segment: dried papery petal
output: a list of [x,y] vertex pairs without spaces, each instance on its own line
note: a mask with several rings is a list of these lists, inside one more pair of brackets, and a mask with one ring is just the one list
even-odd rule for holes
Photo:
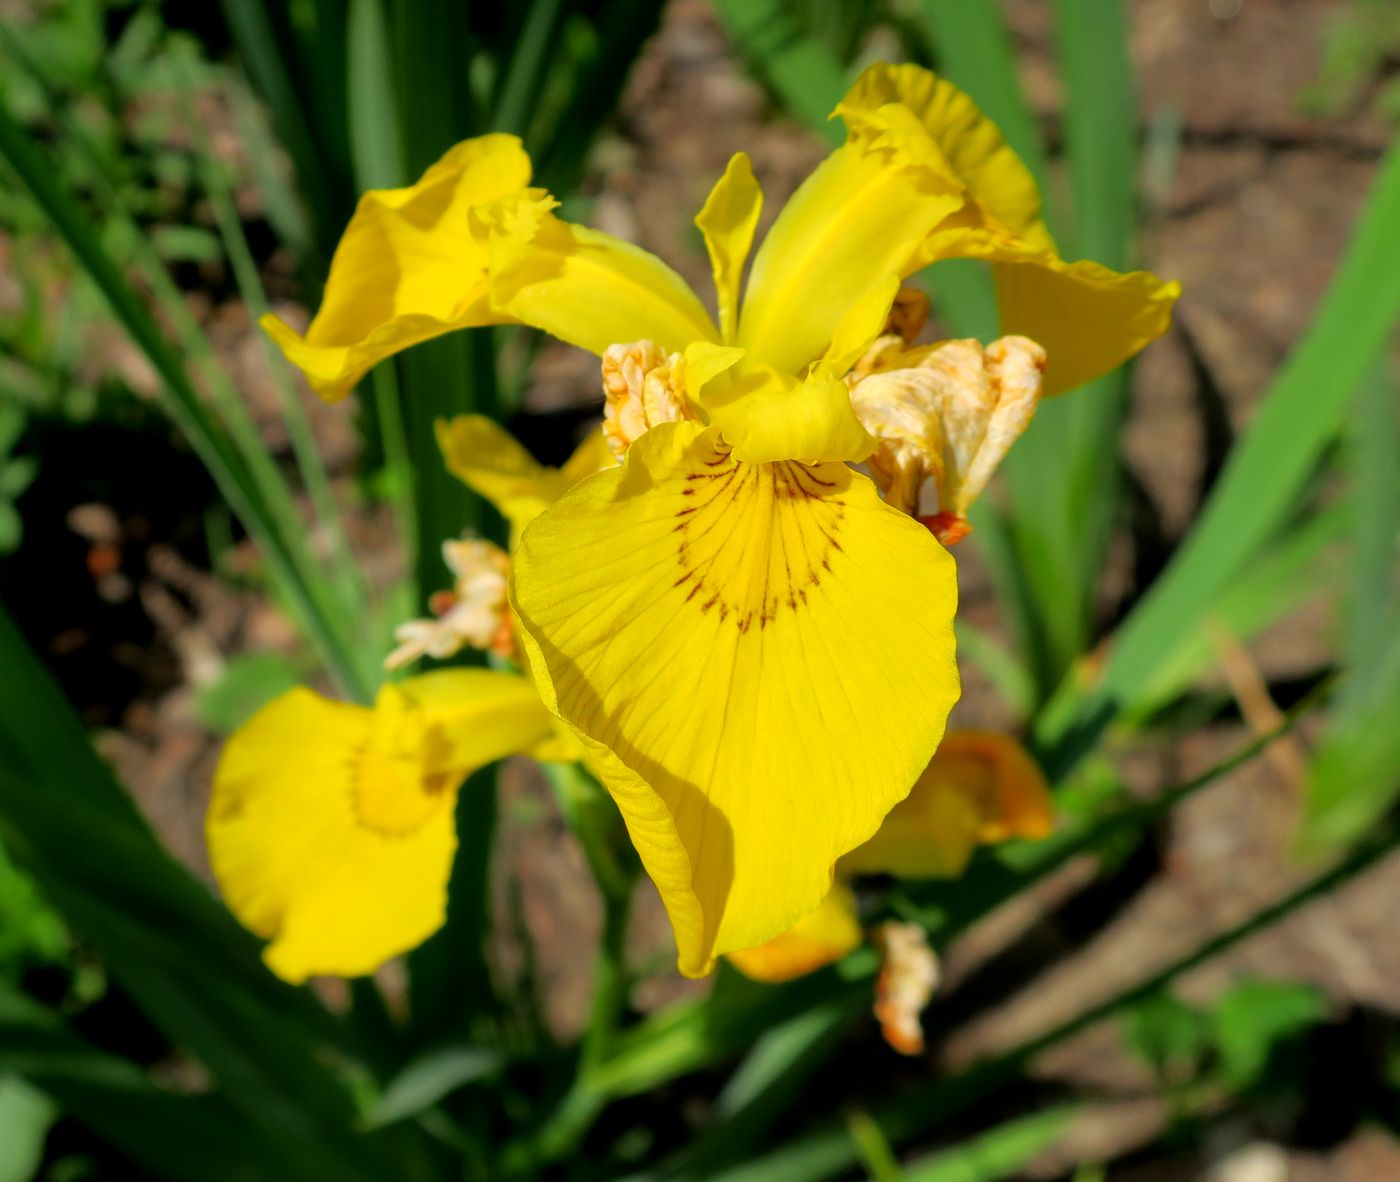
[[602,377],[605,399],[603,431],[613,454],[621,461],[631,445],[641,434],[660,423],[695,418],[685,395],[683,357],[679,354],[666,355],[660,347],[648,340],[609,346],[602,356]]
[[908,350],[908,342],[896,332],[888,331],[877,338],[854,364],[846,377],[847,385],[854,385],[873,374],[898,367]]
[[1007,336],[985,347],[973,339],[948,341],[883,358],[877,371],[852,377],[851,398],[861,422],[881,443],[868,463],[888,502],[913,515],[918,511],[920,491],[927,479],[936,482],[940,511],[929,521],[942,541],[951,545],[969,532],[965,514],[1034,413],[1046,356],[1040,346],[1025,338]]
[[408,621],[394,629],[398,646],[385,660],[385,668],[395,670],[424,656],[446,659],[467,646],[506,657],[513,656],[514,646],[512,622],[508,602],[508,559],[504,551],[490,542],[468,539],[447,541],[443,545],[444,560],[455,577],[453,591],[433,593],[428,602],[435,618]]
[[994,409],[986,425],[985,436],[962,480],[960,512],[964,512],[981,493],[1016,439],[1024,432],[1034,414],[1042,390],[1042,377],[1047,361],[1046,352],[1035,342],[1021,336],[1008,336],[993,342],[985,349],[986,369],[994,390]]
[[939,980],[938,960],[920,926],[908,922],[888,921],[875,930],[874,939],[885,957],[877,980],[874,1013],[881,1024],[882,1034],[889,1045],[901,1054],[914,1055],[923,1053],[925,1045],[921,1023],[922,1012],[931,1000]]
[[899,370],[877,374],[857,382],[850,393],[859,421],[880,441],[867,463],[887,502],[912,515],[918,508],[920,491],[927,479],[943,480],[943,446],[940,420],[930,407],[926,394],[931,381],[910,370]]

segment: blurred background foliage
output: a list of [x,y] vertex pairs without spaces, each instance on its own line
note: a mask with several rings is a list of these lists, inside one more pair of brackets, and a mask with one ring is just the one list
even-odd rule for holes
[[[1140,39],[1189,39],[1160,6],[1069,0],[1045,6],[924,0],[541,0],[515,5],[339,0],[186,6],[143,0],[10,0],[0,8],[0,1144],[0,1179],[631,1178],[819,1179],[1182,1178],[1261,1159],[1287,1171],[1312,1154],[1334,1178],[1400,1176],[1400,1030],[1393,1013],[1394,915],[1338,903],[1353,876],[1394,887],[1400,759],[1400,444],[1393,343],[1400,302],[1400,154],[1385,145],[1396,118],[1400,29],[1388,0],[1292,1],[1281,26],[1311,29],[1309,74],[1282,90],[1268,60],[1235,58],[1241,76],[1259,66],[1274,125],[1201,121],[1177,99],[1140,104]],[[919,921],[949,964],[951,982],[928,1016],[930,1058],[897,1063],[872,1034],[870,949],[789,986],[759,986],[725,968],[700,992],[667,979],[665,944],[633,934],[622,1027],[601,1044],[552,1013],[543,961],[561,944],[566,984],[587,997],[589,949],[567,939],[568,908],[541,927],[529,883],[575,846],[518,858],[521,828],[565,830],[551,801],[483,777],[463,798],[448,928],[380,980],[293,990],[277,982],[207,888],[187,818],[209,776],[210,743],[293,682],[319,678],[353,699],[372,695],[392,627],[447,581],[438,544],[466,527],[499,538],[502,524],[438,463],[433,419],[473,409],[508,421],[542,460],[559,462],[597,411],[596,375],[522,329],[459,334],[412,350],[367,378],[352,407],[319,407],[251,326],[262,311],[315,308],[330,254],[361,189],[407,184],[456,140],[492,129],[519,133],[570,217],[673,239],[653,244],[695,274],[699,242],[684,226],[729,150],[750,148],[781,191],[841,132],[826,116],[860,66],[883,57],[929,63],[971,92],[1039,177],[1063,252],[1124,268],[1170,256],[1177,208],[1254,200],[1262,222],[1291,199],[1280,173],[1245,175],[1234,164],[1323,149],[1365,169],[1346,211],[1321,186],[1337,249],[1263,371],[1224,375],[1219,320],[1189,287],[1171,349],[1187,433],[1162,433],[1130,371],[1041,410],[963,546],[965,719],[1020,729],[1055,782],[1063,826],[1050,840],[985,850],[957,883],[888,885],[864,901],[867,914]],[[1242,770],[1256,775],[1280,860],[1195,883],[1176,830],[1246,847],[1226,799]],[[648,176],[638,165],[641,117],[626,88],[696,96],[718,60],[741,100],[657,123],[690,145]],[[995,335],[991,288],[973,264],[949,263],[922,277],[946,335]],[[1278,923],[1317,927],[1343,967],[1329,972],[1288,953],[1239,958]],[[1243,56],[1229,29],[1268,20],[1250,0],[1212,0],[1190,18]],[[1323,638],[1281,673],[1259,650],[1301,620]],[[1105,972],[1094,942],[1136,908],[1150,912]],[[1165,911],[1153,886],[1177,876],[1192,906]],[[1286,288],[1293,242],[1266,238]],[[1359,1137],[1367,1173],[1341,1173]]]

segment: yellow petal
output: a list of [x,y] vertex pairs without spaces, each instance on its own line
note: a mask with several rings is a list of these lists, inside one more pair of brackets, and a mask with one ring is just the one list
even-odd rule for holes
[[687,394],[694,402],[704,405],[707,387],[745,359],[747,353],[741,348],[700,341],[692,343],[684,352],[684,381]]
[[984,796],[979,839],[986,844],[1015,838],[1036,839],[1048,836],[1054,830],[1053,804],[1043,772],[1022,746],[1008,736],[992,732],[958,731],[948,736],[938,754],[951,776],[993,786],[990,796]]
[[582,481],[525,531],[513,562],[513,595],[531,668],[546,704],[579,732],[593,764],[616,798],[644,864],[659,888],[675,929],[681,972],[703,974],[718,954],[762,944],[817,907],[830,888],[834,860],[867,839],[928,763],[958,690],[951,627],[956,591],[952,560],[915,521],[883,504],[869,481],[842,464],[743,464],[720,442],[717,430],[679,421],[658,426],[635,441],[623,467]]
[[536,516],[583,477],[615,463],[600,430],[591,431],[561,470],[542,465],[506,430],[491,419],[478,415],[463,415],[436,423],[437,440],[448,470],[496,507],[511,525],[513,539]]
[[473,768],[538,742],[549,734],[551,720],[525,678],[483,670],[453,671],[386,686],[374,709],[331,702],[305,689],[292,690],[263,709],[229,739],[217,768],[206,828],[211,867],[231,910],[250,930],[271,941],[263,955],[272,971],[294,983],[319,974],[361,976],[421,942],[442,924],[447,884],[456,843],[452,810],[459,784]]
[[1045,837],[1052,829],[1052,804],[1042,772],[1021,747],[1009,737],[989,732],[950,732],[909,796],[889,813],[876,836],[841,860],[842,874],[886,873],[908,878],[944,878],[962,874],[977,844],[1019,837]]
[[801,919],[790,929],[759,947],[729,953],[728,960],[751,979],[769,983],[778,983],[804,976],[838,960],[861,945],[863,935],[858,919],[856,900],[849,887],[838,881],[818,908]]
[[1046,348],[1047,358],[1042,395],[1051,396],[1076,388],[1117,367],[1166,331],[1181,287],[1145,271],[1118,273],[1091,261],[1067,263],[1049,254],[1030,258],[1004,247],[966,251],[967,255],[993,261],[1003,333],[1027,336]]
[[873,135],[885,124],[891,104],[910,112],[937,145],[966,191],[967,205],[936,227],[910,265],[913,270],[943,258],[972,257],[993,264],[1001,316],[1001,334],[1027,336],[1045,348],[1049,359],[1043,393],[1048,396],[1074,388],[1114,368],[1165,331],[1179,287],[1145,272],[1119,274],[1092,262],[1067,263],[1060,258],[1041,214],[1039,193],[1032,175],[970,98],[952,84],[919,66],[876,64],[865,71],[838,108],[854,134]]
[[754,175],[749,157],[741,151],[732,157],[723,175],[713,188],[695,221],[705,240],[715,283],[721,337],[724,342],[732,342],[736,331],[742,275],[752,244],[762,205],[762,192]]
[[881,334],[888,319],[895,296],[901,286],[899,276],[893,273],[877,279],[851,304],[838,322],[831,341],[818,366],[832,377],[842,377],[867,350]]
[[465,774],[511,753],[526,752],[552,739],[555,720],[543,706],[531,681],[517,674],[478,668],[453,668],[429,672],[385,687],[380,696],[400,695],[415,714],[414,725],[425,729],[432,739],[422,749],[423,774]]
[[686,386],[733,449],[737,459],[757,463],[794,459],[808,463],[866,459],[877,445],[855,412],[847,385],[840,378],[881,333],[900,280],[893,274],[871,284],[844,313],[823,357],[800,381],[760,363],[744,364],[748,355],[741,349],[697,342],[686,351]]
[[777,218],[753,261],[740,322],[738,340],[756,359],[786,373],[796,373],[823,354],[843,317],[877,276],[909,274],[914,256],[936,226],[964,203],[960,185],[936,144],[903,108],[886,107],[881,126],[867,134],[851,130],[847,143],[826,159],[799,188]]
[[603,469],[616,466],[617,462],[600,427],[596,425],[589,430],[560,470],[569,488],[578,481]]
[[563,221],[550,212],[555,202],[537,189],[501,202],[481,216],[491,241],[491,296],[495,307],[525,323],[600,355],[612,344],[646,339],[656,343],[666,353],[682,351],[693,340],[718,340],[717,332],[702,304],[678,274],[649,252],[596,230]]
[[932,235],[923,252],[926,262],[952,257],[975,258],[990,264],[995,277],[1002,333],[1028,337],[1044,347],[1047,358],[1042,395],[1048,397],[1074,389],[1117,367],[1167,330],[1181,286],[1144,271],[1119,273],[1092,261],[1065,262],[1051,251],[1039,250],[1013,238],[983,229],[952,228]]
[[487,290],[487,244],[470,229],[470,210],[524,189],[530,178],[530,161],[517,137],[487,134],[452,147],[413,187],[365,192],[334,254],[322,306],[303,337],[270,314],[260,322],[292,362],[304,371],[312,388],[325,399],[342,398],[375,363],[409,346],[458,328],[508,321],[509,317],[491,308]]
[[864,459],[874,450],[875,441],[857,417],[846,384],[818,365],[808,377],[798,380],[764,365],[734,368],[729,375],[711,384],[700,402],[738,459],[755,464],[792,459],[807,463]]
[[854,133],[875,135],[887,117],[886,110],[892,103],[908,110],[937,145],[960,182],[966,186],[970,206],[960,213],[959,220],[975,225],[991,225],[1037,249],[1053,251],[1055,245],[1041,217],[1039,190],[1032,175],[971,98],[951,83],[919,65],[876,63],[863,72],[837,109]]

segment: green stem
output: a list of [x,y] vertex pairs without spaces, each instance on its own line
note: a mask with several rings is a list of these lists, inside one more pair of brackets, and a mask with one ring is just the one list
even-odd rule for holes
[[405,432],[396,371],[391,364],[380,364],[371,371],[370,377],[388,487],[387,495],[404,554],[405,601],[401,614],[404,619],[418,610],[423,589],[419,582],[418,519],[413,483],[414,479]]
[[580,763],[546,763],[541,765],[550,783],[566,822],[581,844],[591,871],[605,900],[629,896],[637,873],[635,857],[619,857],[620,850],[629,849],[616,807],[598,781]]
[[625,965],[625,942],[631,892],[624,897],[605,897],[604,929],[595,970],[594,989],[587,1028],[583,1037],[575,1079],[547,1122],[534,1137],[530,1155],[535,1163],[558,1161],[578,1145],[611,1097],[605,1088],[597,1086],[595,1075],[610,1049],[627,1002],[629,980]]
[[572,831],[577,835],[599,888],[604,907],[603,929],[594,972],[594,986],[588,1023],[582,1038],[573,1082],[544,1125],[527,1141],[509,1147],[502,1161],[508,1173],[562,1158],[580,1142],[612,1095],[597,1077],[611,1052],[626,1007],[631,980],[626,967],[627,930],[639,865],[635,859],[623,860],[618,855],[621,821],[617,810],[602,788],[580,764],[544,764],[544,769]]

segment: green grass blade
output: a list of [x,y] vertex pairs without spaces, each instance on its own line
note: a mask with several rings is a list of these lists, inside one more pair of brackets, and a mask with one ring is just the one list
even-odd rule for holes
[[497,769],[494,765],[472,774],[458,794],[455,819],[459,842],[449,881],[447,918],[442,928],[409,955],[412,1035],[418,1045],[427,1046],[446,1039],[481,1041],[493,1035],[489,1020],[497,1005],[487,952],[490,932],[490,856],[496,831],[498,806]]
[[996,1182],[1017,1175],[1030,1160],[1060,1142],[1080,1108],[1073,1104],[1062,1104],[1007,1122],[951,1148],[909,1165],[902,1174],[902,1182]]
[[[353,559],[329,478],[308,417],[286,361],[269,337],[258,334],[281,400],[283,418],[299,474],[310,500],[318,534],[327,541],[331,559],[330,585],[341,602],[346,617],[364,622],[368,615],[368,591],[360,569]],[[241,297],[255,322],[269,311],[268,300],[238,215],[231,186],[198,119],[187,120],[195,151],[197,168]],[[383,647],[373,629],[359,633],[366,641],[355,649],[366,685],[377,683]],[[196,88],[189,61],[175,58],[172,62],[188,111],[195,111]]]
[[499,542],[505,539],[505,528],[498,514],[446,469],[433,428],[438,420],[472,412],[498,418],[499,410],[494,330],[482,327],[419,344],[396,359],[400,396],[413,483],[418,534],[416,567],[420,595],[451,583],[441,555],[441,542],[469,531]]
[[0,1182],[33,1182],[39,1175],[48,1133],[58,1115],[58,1110],[50,1098],[17,1076],[0,1073]]
[[786,110],[834,146],[845,137],[841,124],[827,121],[830,113],[843,96],[848,82],[846,69],[829,48],[807,33],[788,5],[779,0],[716,0],[716,9],[739,51],[780,99]]
[[[446,471],[436,443],[434,422],[461,413],[497,414],[493,334],[487,328],[424,342],[393,360],[396,399],[375,398],[385,455],[397,478],[407,478],[413,512],[399,511],[401,521],[411,517],[415,532],[402,540],[409,549],[417,598],[447,584],[449,576],[441,560],[441,543],[469,529],[499,537],[499,524],[470,490]],[[470,131],[466,82],[461,65],[440,75],[423,68],[448,46],[441,23],[435,32],[419,3],[396,6],[391,16],[379,0],[356,0],[351,10],[349,95],[356,176],[361,188],[404,185]],[[376,396],[388,386],[376,375]],[[402,440],[404,464],[393,454]]]
[[1074,204],[1072,225],[1061,248],[1075,257],[1087,257],[1119,269],[1128,263],[1133,230],[1135,174],[1136,170],[1135,123],[1137,108],[1122,0],[1055,0],[1056,38],[1060,68],[1065,87],[1066,105],[1064,115],[1067,156]]
[[568,194],[577,190],[588,151],[599,132],[601,115],[614,112],[631,68],[647,39],[657,30],[663,5],[659,0],[614,0],[603,8],[598,21],[596,47],[589,59],[582,63],[567,104],[553,128],[546,135],[535,157],[540,184],[557,193]]
[[254,94],[246,78],[241,75],[228,87],[227,95],[238,138],[247,148],[250,179],[260,199],[263,211],[278,241],[300,258],[310,257],[316,249],[307,205],[292,176],[279,167],[279,150],[281,146],[267,111]]
[[60,186],[51,167],[8,113],[0,108],[0,155],[4,156],[113,309],[116,318],[152,364],[162,380],[166,408],[202,460],[225,498],[259,545],[274,582],[334,676],[355,696],[368,694],[332,608],[324,600],[313,576],[299,526],[294,525],[285,506],[269,501],[269,474],[261,479],[248,464],[247,446],[259,452],[261,441],[247,439],[241,452],[216,422],[182,364],[74,201]]
[[793,1101],[810,1079],[812,1071],[830,1057],[861,1012],[856,991],[852,989],[820,1005],[798,1012],[764,1032],[734,1071],[716,1101],[714,1121],[658,1176],[667,1180],[704,1179],[764,1141],[775,1123],[791,1108]]
[[[1196,968],[1365,871],[1400,846],[1400,826],[1378,832],[1337,865],[1314,878],[1286,896],[1211,939],[1158,972],[1004,1054],[975,1065],[959,1075],[942,1078],[915,1092],[871,1111],[885,1135],[895,1144],[940,1128],[976,1103],[1019,1078],[1027,1063],[1052,1048],[1162,991],[1180,976]],[[806,1182],[822,1182],[850,1169],[859,1159],[859,1151],[843,1122],[832,1124],[741,1167],[713,1174],[711,1182],[766,1182],[780,1178],[801,1178]]]
[[444,5],[433,0],[397,0],[389,9],[395,57],[400,133],[409,174],[415,178],[454,144],[468,136],[491,130],[505,130],[483,126],[471,88],[467,61],[476,48],[469,5]]
[[394,80],[389,26],[382,0],[350,0],[348,17],[348,94],[346,99],[356,180],[360,189],[399,188],[410,179],[400,127],[399,97]]
[[[1010,614],[1039,700],[1045,699],[1091,641],[1097,577],[1115,518],[1118,486],[1117,437],[1126,405],[1126,383],[1117,373],[1067,397],[1046,403],[1003,467],[1011,506],[1004,522],[984,508],[974,518],[974,543],[987,559],[999,597]],[[1062,0],[1056,5],[1061,67],[1066,89],[1065,134],[1075,202],[1073,223],[1051,217],[1072,257],[1082,254],[1121,268],[1129,254],[1133,200],[1133,111],[1131,78],[1121,4]],[[1000,5],[923,0],[923,29],[943,71],[972,96],[1000,128],[1046,192],[1047,165],[1042,140],[1020,87]],[[991,338],[997,324],[991,281],[979,266],[943,263],[931,271],[940,317],[955,334]]]
[[1400,680],[1400,462],[1400,421],[1397,417],[1396,387],[1383,364],[1363,386],[1346,442],[1353,489],[1345,509],[1353,544],[1344,637],[1347,674],[1325,732],[1313,750],[1298,843],[1303,854],[1314,857],[1350,843],[1385,816],[1400,794]]
[[1337,437],[1353,395],[1374,364],[1400,316],[1400,270],[1390,262],[1400,254],[1400,146],[1392,145],[1383,159],[1367,203],[1327,293],[1310,326],[1257,409],[1248,432],[1232,452],[1196,524],[1160,578],[1119,629],[1100,685],[1082,701],[1072,690],[1062,709],[1048,714],[1036,737],[1053,752],[1053,770],[1062,770],[1148,685],[1182,638],[1196,628],[1219,597],[1284,524],[1327,446]]
[[[11,856],[73,928],[102,957],[112,975],[172,1042],[197,1054],[247,1117],[309,1168],[344,1168],[348,1159],[344,1141],[353,1113],[348,1096],[316,1058],[329,1044],[348,1049],[339,1025],[306,993],[281,984],[260,963],[257,942],[162,849],[86,739],[82,725],[4,614],[0,614],[0,765],[0,838]],[[347,1177],[361,1176],[357,1165]]]
[[279,1163],[256,1136],[250,1136],[247,1121],[218,1097],[171,1094],[156,1087],[135,1064],[92,1046],[74,1033],[59,1015],[0,982],[0,1079],[7,1073],[26,1079],[59,1104],[63,1110],[154,1176],[177,1182],[252,1182],[273,1176]]
[[526,136],[530,132],[540,89],[561,32],[564,9],[563,0],[536,0],[525,8],[520,30],[509,60],[501,74],[497,96],[493,105],[492,122],[495,130]]
[[[1121,370],[1069,395],[1043,404],[1030,428],[1009,456],[1003,470],[1012,501],[1010,516],[1015,545],[1033,591],[1037,633],[1045,646],[1032,666],[1042,698],[1049,695],[1072,663],[1091,644],[1098,578],[1117,513],[1120,484],[1118,436],[1127,406],[1127,384]],[[1064,121],[1069,172],[1073,191],[1073,223],[1058,228],[1066,257],[1087,257],[1120,270],[1129,260],[1134,206],[1134,98],[1121,0],[1057,0],[1055,11],[1060,65],[1066,93]]]
[[1299,847],[1310,858],[1346,845],[1382,820],[1400,796],[1400,700],[1400,632],[1393,632],[1372,663],[1374,669],[1366,679],[1347,684],[1324,734],[1314,750],[1305,791],[1304,812],[1299,834]]
[[1153,680],[1141,687],[1128,721],[1141,721],[1185,691],[1202,672],[1219,662],[1216,627],[1244,642],[1331,589],[1345,577],[1346,563],[1338,561],[1338,553],[1343,547],[1349,522],[1346,506],[1336,506],[1304,522],[1263,550],[1215,601],[1208,619],[1216,626],[1194,629],[1163,659]]
[[305,14],[306,8],[284,9],[255,0],[221,0],[221,8],[244,70],[270,112],[280,141],[293,160],[299,184],[313,218],[316,238],[322,259],[327,261],[353,207],[354,195],[351,179],[343,73],[344,17],[340,4],[316,3],[310,50],[289,23],[294,13]]
[[1350,509],[1354,549],[1351,598],[1346,621],[1346,661],[1357,680],[1368,681],[1381,663],[1386,647],[1400,625],[1400,586],[1396,586],[1397,562],[1400,557],[1400,425],[1398,387],[1384,365],[1363,385],[1348,439],[1353,486]]

